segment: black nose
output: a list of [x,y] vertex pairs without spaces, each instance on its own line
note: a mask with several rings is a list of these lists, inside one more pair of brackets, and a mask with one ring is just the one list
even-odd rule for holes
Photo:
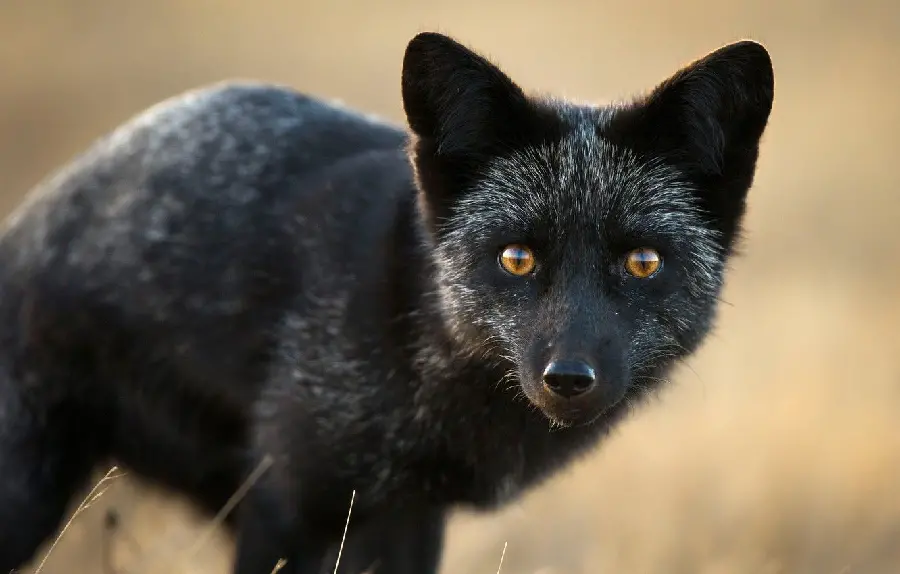
[[547,389],[555,394],[568,399],[576,397],[589,391],[596,384],[596,376],[593,368],[582,361],[552,361],[545,369],[543,373],[543,382]]

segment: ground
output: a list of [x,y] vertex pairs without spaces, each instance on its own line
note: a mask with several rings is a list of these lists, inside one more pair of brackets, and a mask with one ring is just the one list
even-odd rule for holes
[[[0,211],[8,211],[34,183],[102,133],[149,104],[187,88],[233,76],[279,81],[400,120],[399,73],[404,43],[419,30],[436,29],[456,35],[496,59],[527,88],[597,101],[619,98],[652,85],[680,65],[731,40],[751,36],[770,47],[776,70],[776,100],[750,205],[745,251],[730,275],[719,328],[700,353],[676,374],[674,387],[630,419],[601,450],[512,508],[493,516],[458,516],[451,529],[443,573],[495,573],[506,542],[503,573],[888,573],[900,567],[900,433],[895,422],[900,403],[900,232],[893,223],[900,205],[898,166],[900,7],[889,0],[846,3],[805,0],[585,1],[516,3],[463,1],[422,3],[398,0],[378,2],[199,1],[44,0],[2,3],[0,19]],[[108,491],[76,519],[44,565],[44,573],[227,573],[231,549],[219,531],[205,544],[197,544],[209,522],[191,515],[176,500],[123,477],[112,481]],[[121,517],[115,530],[103,528],[109,507]]]

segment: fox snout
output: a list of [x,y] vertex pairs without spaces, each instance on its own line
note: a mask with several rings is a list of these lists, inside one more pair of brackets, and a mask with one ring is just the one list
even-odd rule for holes
[[611,333],[598,334],[595,330],[587,331],[576,326],[562,335],[547,341],[537,341],[532,350],[543,349],[531,356],[533,361],[522,379],[523,389],[530,400],[552,420],[562,423],[574,423],[595,418],[619,403],[625,395],[628,385],[628,370],[626,366],[625,349],[618,337]]
[[572,399],[589,392],[597,385],[597,378],[595,369],[585,361],[575,360],[554,360],[547,365],[542,374],[542,381],[546,391],[564,399]]
[[589,359],[561,356],[548,361],[540,376],[540,398],[534,402],[551,418],[561,422],[576,422],[583,419],[593,419],[614,406],[624,397],[627,385],[621,359],[610,357],[611,353],[601,353]]

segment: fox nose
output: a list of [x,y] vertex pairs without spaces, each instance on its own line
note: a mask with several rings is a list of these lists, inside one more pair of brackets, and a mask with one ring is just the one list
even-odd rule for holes
[[584,361],[570,361],[560,360],[550,362],[545,369],[542,376],[544,386],[551,392],[563,398],[571,399],[590,391],[596,385],[596,377],[594,369]]

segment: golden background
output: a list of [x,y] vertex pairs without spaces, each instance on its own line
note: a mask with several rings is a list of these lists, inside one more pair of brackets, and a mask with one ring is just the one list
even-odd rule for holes
[[[233,77],[273,80],[402,121],[398,76],[405,43],[420,29],[448,32],[493,58],[526,88],[600,102],[646,90],[683,64],[727,42],[749,36],[769,47],[776,69],[776,99],[750,200],[744,256],[733,263],[718,328],[700,353],[678,372],[671,390],[636,414],[595,454],[499,515],[459,515],[451,527],[443,573],[495,573],[506,542],[503,573],[799,573],[832,574],[900,572],[900,232],[895,222],[900,204],[900,3],[823,0],[556,1],[348,2],[201,0],[5,0],[0,5],[0,210],[8,211],[31,186],[106,131],[152,103],[198,85]],[[182,509],[178,501],[125,479],[114,480],[109,490],[76,520],[45,563],[45,573],[228,573],[232,549],[221,532],[193,551],[208,522]],[[122,519],[117,529],[103,529],[106,508],[114,507]]]

